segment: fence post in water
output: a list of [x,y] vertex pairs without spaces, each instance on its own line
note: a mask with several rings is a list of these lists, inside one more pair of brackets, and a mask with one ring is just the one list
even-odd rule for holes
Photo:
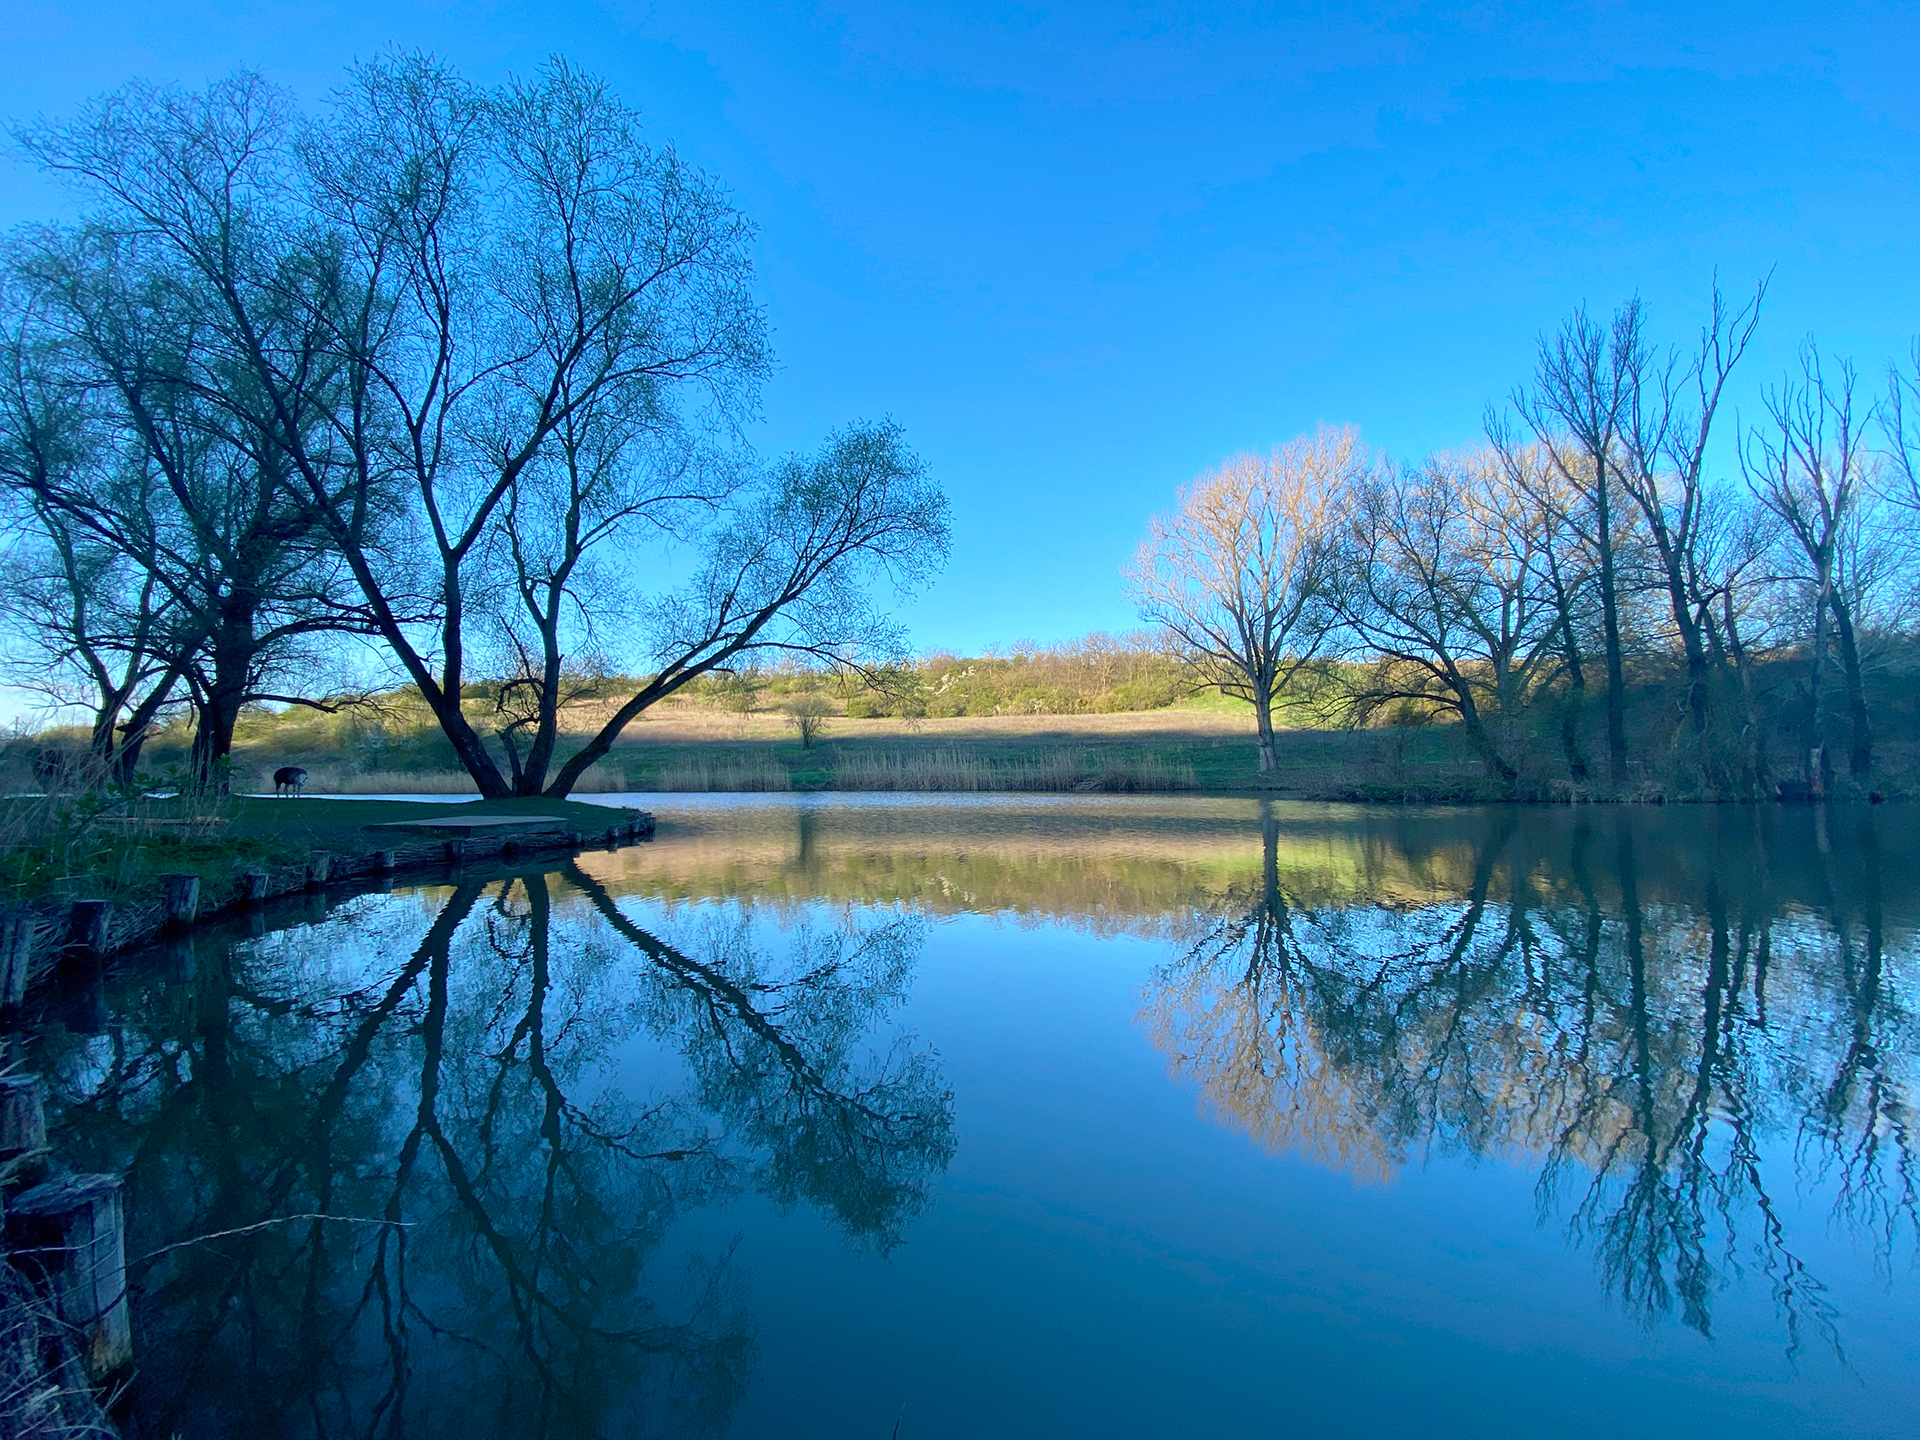
[[466,842],[462,839],[450,839],[445,842],[445,857],[449,862],[458,865],[464,860],[466,852]]
[[373,867],[376,873],[385,874],[391,873],[395,867],[395,852],[390,849],[375,851],[373,859]]
[[332,857],[329,853],[316,851],[311,854],[307,863],[307,884],[309,888],[316,888],[327,883],[330,874]]
[[24,906],[0,915],[0,1007],[12,1009],[23,1004],[34,939],[34,919],[32,911]]
[[0,1078],[0,1161],[12,1160],[22,1155],[45,1148],[44,1083],[38,1075],[8,1075]]
[[166,918],[168,926],[180,926],[192,924],[197,915],[201,877],[191,874],[172,874],[165,877]]
[[43,1182],[14,1198],[8,1212],[9,1239],[18,1236],[15,1252],[42,1264],[49,1278],[60,1318],[82,1334],[88,1373],[97,1381],[131,1364],[132,1346],[127,1298],[122,1181],[111,1175],[74,1175]]
[[250,903],[258,903],[267,897],[270,884],[270,877],[266,872],[252,871],[241,875],[239,884],[243,899]]

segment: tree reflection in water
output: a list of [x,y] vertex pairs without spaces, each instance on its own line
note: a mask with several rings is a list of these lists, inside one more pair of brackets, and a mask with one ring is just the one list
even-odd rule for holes
[[[687,1209],[750,1190],[820,1208],[861,1244],[890,1247],[953,1152],[951,1101],[933,1057],[909,1037],[875,1037],[903,995],[923,941],[922,921],[898,914],[773,930],[744,907],[693,910],[652,931],[625,915],[596,880],[572,868],[453,886],[427,916],[390,901],[350,905],[326,922],[204,958],[194,982],[130,1004],[102,1047],[46,1057],[72,1093],[62,1143],[78,1164],[129,1171],[132,1254],[160,1250],[133,1270],[143,1367],[135,1395],[141,1433],[165,1435],[699,1434],[723,1430],[753,1366],[753,1329],[729,1280],[727,1254],[670,1262],[664,1238]],[[671,1093],[629,1096],[616,1073],[635,1036],[653,1043],[682,1077]]]
[[1568,824],[1495,810],[1466,826],[1473,837],[1425,904],[1295,894],[1281,865],[1280,823],[1265,811],[1261,879],[1232,887],[1151,981],[1144,1019],[1177,1074],[1195,1082],[1211,1111],[1275,1151],[1294,1151],[1376,1181],[1424,1152],[1506,1157],[1535,1165],[1541,1217],[1564,1216],[1576,1240],[1592,1247],[1607,1286],[1651,1322],[1670,1313],[1710,1336],[1716,1294],[1748,1270],[1769,1284],[1791,1354],[1812,1340],[1844,1356],[1838,1315],[1776,1200],[1805,1188],[1832,1194],[1835,1218],[1870,1239],[1883,1266],[1905,1257],[1916,1237],[1914,1096],[1905,1060],[1916,1052],[1912,943],[1891,951],[1882,910],[1878,823],[1869,812],[1820,826],[1817,844],[1779,835],[1771,813],[1731,809],[1699,829],[1650,828],[1623,810]]

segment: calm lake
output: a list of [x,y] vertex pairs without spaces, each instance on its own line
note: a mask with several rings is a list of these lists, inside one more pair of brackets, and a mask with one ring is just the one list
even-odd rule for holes
[[496,865],[286,912],[119,967],[101,992],[56,995],[30,1044],[52,1086],[55,1153],[71,1168],[126,1173],[141,1436],[713,1436],[778,1437],[1912,1435],[1920,1432],[1915,1123],[1920,846],[1910,810],[1725,807],[1386,810],[1215,799],[656,796],[657,842],[528,866]]

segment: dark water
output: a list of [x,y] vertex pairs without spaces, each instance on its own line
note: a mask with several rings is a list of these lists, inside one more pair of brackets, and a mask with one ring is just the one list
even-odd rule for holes
[[56,1147],[70,1166],[127,1172],[139,1374],[132,1400],[142,1436],[515,1436],[1912,1435],[1920,1432],[1914,1087],[1920,854],[1906,810],[1373,810],[1195,800],[661,800],[655,845],[358,897],[123,968],[100,994],[53,999],[26,1057],[54,1078]]

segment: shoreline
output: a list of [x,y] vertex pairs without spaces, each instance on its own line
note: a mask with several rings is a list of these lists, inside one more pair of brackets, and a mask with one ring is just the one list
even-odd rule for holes
[[503,860],[647,843],[656,834],[656,818],[648,811],[603,807],[621,818],[597,831],[559,827],[514,833],[447,835],[410,844],[347,852],[311,847],[295,863],[269,863],[236,875],[228,893],[203,899],[201,875],[167,875],[164,893],[113,898],[44,898],[20,902],[0,914],[0,1009],[18,1010],[31,988],[48,980],[65,961],[96,962],[186,937],[200,928],[263,911],[269,905],[364,880],[376,885],[400,877]]

